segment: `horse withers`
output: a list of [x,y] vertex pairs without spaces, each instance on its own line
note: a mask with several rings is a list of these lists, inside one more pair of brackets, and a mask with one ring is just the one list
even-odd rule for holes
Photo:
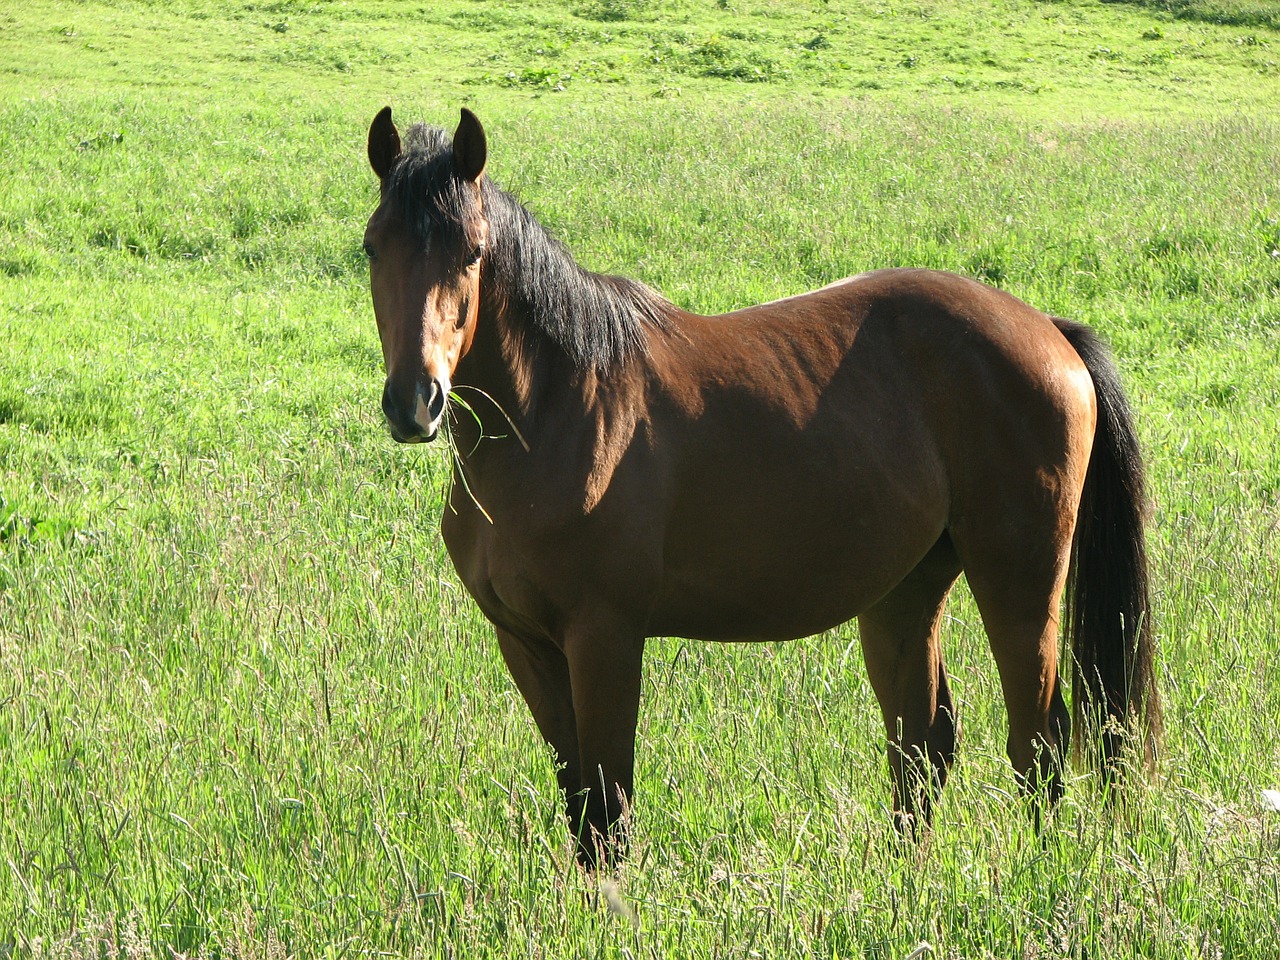
[[618,856],[625,842],[645,639],[661,635],[724,641],[794,639],[858,618],[863,655],[887,731],[895,816],[907,831],[925,819],[954,759],[956,720],[939,635],[946,597],[962,571],[972,590],[997,664],[1009,720],[1007,752],[1025,791],[1059,797],[1071,725],[1059,673],[1058,626],[1065,591],[1076,727],[1110,771],[1126,743],[1150,758],[1160,730],[1144,534],[1143,469],[1130,412],[1113,362],[1089,329],[1039,312],[1004,292],[955,275],[927,270],[877,270],[798,296],[708,318],[682,311],[642,284],[585,270],[521,205],[486,176],[487,139],[479,120],[465,108],[454,136],[418,124],[402,139],[386,107],[369,128],[368,156],[382,190],[364,240],[386,372],[382,404],[392,437],[401,442],[429,441],[445,430],[454,450],[454,477],[441,531],[459,577],[495,629],[502,656],[558,762],[558,779],[584,864]]

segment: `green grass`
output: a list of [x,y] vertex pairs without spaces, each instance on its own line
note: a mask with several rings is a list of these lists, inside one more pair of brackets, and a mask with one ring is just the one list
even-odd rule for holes
[[1192,20],[1218,25],[1250,26],[1263,27],[1273,30],[1280,29],[1280,9],[1276,4],[1262,0],[1225,0],[1219,3],[1212,0],[1111,0],[1111,2],[1131,2],[1153,10],[1161,11],[1177,19]]
[[[1280,935],[1280,816],[1260,802],[1280,781],[1280,150],[1274,4],[891,3],[584,0],[580,3],[100,2],[27,4],[0,20],[0,956],[905,957],[927,942],[933,957],[1272,957]],[[548,758],[481,617],[459,588],[436,532],[449,467],[443,450],[394,447],[380,425],[381,368],[359,240],[377,190],[363,155],[368,120],[387,102],[400,119],[452,125],[465,102],[487,122],[494,177],[524,198],[589,266],[639,276],[688,308],[714,312],[800,291],[872,267],[907,264],[964,271],[1101,330],[1114,345],[1137,408],[1155,496],[1151,534],[1169,742],[1158,774],[1127,811],[1103,809],[1095,780],[1082,772],[1041,839],[1013,797],[998,684],[974,606],[958,589],[945,640],[963,727],[962,753],[932,837],[916,851],[894,846],[878,717],[851,626],[793,645],[725,647],[662,639],[649,647],[642,714],[635,860],[608,886],[573,867]]]

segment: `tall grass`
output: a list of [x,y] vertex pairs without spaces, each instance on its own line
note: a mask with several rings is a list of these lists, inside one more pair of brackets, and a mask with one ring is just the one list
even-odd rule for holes
[[[460,75],[474,79],[475,18],[575,31],[615,31],[620,45],[644,26],[696,36],[720,13],[683,3],[594,5],[589,9],[274,4],[219,8],[192,3],[43,5],[37,17],[7,13],[19,38],[0,109],[5,168],[0,218],[0,954],[23,956],[391,956],[1270,957],[1280,934],[1280,821],[1258,791],[1280,785],[1277,551],[1280,547],[1280,127],[1261,110],[1223,111],[1213,93],[1193,114],[1152,120],[1144,82],[1099,97],[1097,112],[1046,118],[1040,94],[993,100],[953,89],[926,101],[884,72],[885,98],[866,102],[783,75],[761,82],[634,70],[614,87],[568,96],[504,83],[410,80],[416,60],[376,37],[416,35]],[[451,125],[464,94],[488,125],[494,177],[523,197],[589,266],[638,276],[689,308],[711,312],[801,291],[852,272],[900,263],[961,270],[1100,329],[1113,344],[1135,400],[1155,494],[1151,532],[1169,742],[1158,776],[1129,803],[1107,807],[1092,776],[1080,773],[1046,832],[1034,835],[1004,757],[1005,716],[980,621],[962,586],[952,604],[945,643],[962,725],[961,757],[932,835],[916,849],[894,843],[879,722],[852,626],[790,645],[727,647],[656,639],[646,663],[634,861],[606,884],[577,870],[562,825],[549,756],[503,668],[489,629],[458,585],[436,533],[449,468],[443,450],[395,448],[379,426],[380,359],[358,246],[376,189],[362,154],[366,122],[389,99],[400,117]],[[820,15],[875,29],[878,14],[783,4],[740,10],[755,55],[781,63],[794,54],[765,28]],[[1092,5],[1005,3],[1008,18],[1094,21]],[[164,61],[143,40],[206,24],[242,31],[168,44]],[[1169,35],[1184,26],[1139,8],[1120,22]],[[963,7],[897,11],[956,30]],[[680,98],[646,96],[678,78]],[[1073,67],[1058,84],[1094,82]]]

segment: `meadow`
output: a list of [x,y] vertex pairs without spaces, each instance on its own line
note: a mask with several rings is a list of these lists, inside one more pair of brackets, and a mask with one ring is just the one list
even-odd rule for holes
[[[1280,6],[1255,0],[953,0],[579,0],[389,2],[324,0],[32,0],[0,10],[0,957],[1086,958],[1269,958],[1280,944],[1280,816],[1261,791],[1280,788],[1280,134]],[[1112,344],[1133,400],[1150,471],[1157,636],[1168,737],[1157,771],[1126,803],[1106,807],[1096,777],[1082,768],[1043,833],[1033,831],[1004,756],[1004,709],[981,624],[962,584],[955,593],[944,638],[962,725],[960,757],[930,836],[912,850],[894,843],[881,729],[852,625],[795,644],[726,646],[656,639],[647,648],[633,860],[616,876],[592,877],[574,865],[548,754],[501,662],[491,630],[459,587],[436,530],[450,470],[444,449],[394,446],[381,424],[382,368],[360,240],[377,191],[363,147],[369,120],[386,103],[399,119],[452,127],[465,104],[487,124],[492,177],[522,198],[589,268],[641,278],[686,308],[711,313],[795,293],[871,268],[904,264],[965,272],[1099,330]]]

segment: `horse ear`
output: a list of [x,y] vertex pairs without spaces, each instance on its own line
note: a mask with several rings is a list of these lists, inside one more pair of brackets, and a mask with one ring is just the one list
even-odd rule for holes
[[461,108],[461,121],[454,135],[453,150],[456,169],[462,178],[471,182],[477,182],[484,171],[487,159],[487,141],[483,127],[476,115],[466,108]]
[[382,109],[374,119],[369,130],[368,145],[368,154],[371,165],[376,175],[381,179],[385,179],[392,167],[394,162],[401,152],[401,141],[397,130],[391,118],[393,113],[388,105]]

